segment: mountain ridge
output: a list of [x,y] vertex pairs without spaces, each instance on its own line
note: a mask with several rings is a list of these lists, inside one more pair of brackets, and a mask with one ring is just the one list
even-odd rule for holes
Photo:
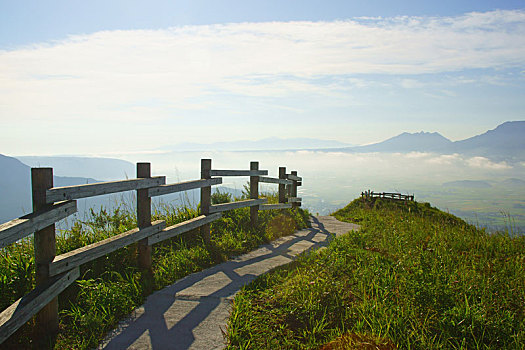
[[[24,164],[18,159],[0,154],[0,182],[0,208],[3,208],[0,212],[0,223],[7,221],[31,212],[32,208],[31,197],[31,172],[30,167]],[[55,187],[68,186],[99,182],[93,178],[78,177],[74,177],[54,176],[53,181]]]
[[135,164],[124,160],[112,158],[89,157],[77,156],[16,156],[16,158],[29,167],[53,167],[55,175],[70,177],[78,177],[82,178],[86,176],[90,178],[95,178],[99,180],[120,180],[126,178],[131,178],[135,177]]
[[324,149],[321,151],[336,151],[352,153],[378,152],[389,153],[429,152],[445,154],[452,154],[457,153],[472,156],[481,156],[497,160],[503,160],[518,161],[525,160],[525,121],[507,121],[488,131],[482,134],[476,135],[466,139],[457,141],[452,141],[436,132],[426,132],[412,133],[404,132],[398,135],[377,143],[354,147],[346,147],[335,149]]

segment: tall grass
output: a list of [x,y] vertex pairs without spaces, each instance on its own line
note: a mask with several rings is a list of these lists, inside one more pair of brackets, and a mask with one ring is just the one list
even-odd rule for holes
[[512,237],[509,233],[488,234],[452,215],[440,211],[425,203],[401,203],[385,200],[366,201],[359,199],[333,214],[339,219],[362,224],[361,231],[349,233],[333,241],[327,249],[305,255],[296,262],[259,278],[237,295],[227,331],[230,349],[318,349],[376,349],[522,349],[525,341],[525,237]]
[[[107,331],[111,330],[120,319],[142,304],[149,288],[145,283],[152,283],[144,279],[137,265],[137,245],[133,244],[81,266],[81,277],[59,296],[60,330],[54,348],[59,349],[84,349],[96,347]],[[222,218],[211,224],[212,247],[206,247],[197,229],[155,245],[153,252],[153,289],[160,289],[193,272],[201,270],[228,258],[248,251],[262,243],[283,235],[292,234],[297,228],[306,227],[308,213],[302,210],[261,211],[256,227],[251,227],[249,207],[224,213]],[[57,236],[57,255],[64,253],[126,231],[136,227],[136,218],[131,205],[125,203],[110,212],[102,208],[98,211],[91,210],[86,218],[75,222]],[[34,288],[34,259],[32,239],[27,238],[0,250],[0,310],[4,309]],[[152,220],[165,220],[168,226],[199,216],[199,208],[189,206],[175,207],[168,204],[159,204],[154,209]],[[32,347],[31,330],[32,320],[0,346],[6,349]],[[211,198],[214,203],[233,200],[229,194],[214,193]],[[269,202],[276,201],[275,195],[270,195]]]

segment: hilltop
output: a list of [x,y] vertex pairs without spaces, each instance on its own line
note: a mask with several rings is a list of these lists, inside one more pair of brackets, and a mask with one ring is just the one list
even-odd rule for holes
[[450,214],[442,212],[426,203],[411,202],[407,203],[381,199],[367,200],[359,198],[333,214],[339,220],[361,224],[361,230],[336,238],[328,248],[304,256],[295,263],[260,277],[237,294],[228,327],[228,349],[250,348],[267,349],[278,347],[290,349],[447,349],[521,349],[525,341],[524,299],[525,272],[522,263],[525,252],[525,237],[513,237],[505,233],[489,234]]

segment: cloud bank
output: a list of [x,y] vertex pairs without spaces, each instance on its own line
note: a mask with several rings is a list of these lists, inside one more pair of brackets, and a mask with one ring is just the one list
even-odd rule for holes
[[[288,22],[244,23],[192,26],[159,30],[106,31],[0,52],[0,119],[16,136],[20,134],[21,123],[35,123],[35,132],[47,123],[61,123],[70,130],[88,127],[88,122],[96,124],[111,121],[109,127],[116,127],[123,122],[136,126],[168,120],[188,122],[188,111],[213,111],[209,101],[227,95],[259,97],[318,96],[344,97],[347,90],[367,86],[366,74],[406,75],[435,74],[472,69],[488,69],[525,68],[525,11],[511,10],[467,14],[455,17],[358,18],[331,22]],[[399,84],[408,89],[417,89],[421,84],[415,79],[402,79]]]

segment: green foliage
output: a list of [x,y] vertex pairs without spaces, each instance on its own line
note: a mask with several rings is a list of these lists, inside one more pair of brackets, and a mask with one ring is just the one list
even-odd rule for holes
[[103,325],[114,325],[123,317],[130,313],[136,306],[141,304],[143,300],[142,287],[140,283],[140,274],[134,271],[123,275],[115,271],[101,275],[102,278],[77,280],[79,290],[74,302],[70,302],[69,307],[62,310],[61,314],[62,318],[61,322],[69,328],[61,335],[60,344],[67,344],[77,346],[81,348],[95,348],[99,341],[104,335],[107,329]]
[[232,201],[232,197],[230,193],[226,192],[222,192],[218,190],[211,194],[211,204],[213,205],[218,204],[227,203]]
[[364,201],[359,198],[334,214],[340,220],[359,223],[363,226],[359,232],[351,232],[333,241],[327,249],[307,254],[294,263],[259,278],[237,294],[227,330],[230,349],[265,349],[276,348],[289,349],[318,348],[335,349],[343,343],[350,344],[347,348],[367,348],[356,345],[363,339],[380,349],[408,348],[415,349],[522,349],[525,339],[525,269],[525,237],[513,237],[506,233],[490,235],[455,217],[431,207],[428,203],[407,203],[384,200]]
[[[59,296],[60,329],[55,348],[60,349],[78,348],[83,349],[96,347],[105,334],[114,327],[119,320],[141,304],[146,296],[147,280],[143,278],[137,264],[137,245],[133,244],[81,266],[81,278]],[[244,208],[224,213],[223,217],[212,224],[212,250],[224,259],[246,252],[275,237],[293,233],[297,228],[306,226],[308,213],[302,210],[262,211],[255,229],[250,226],[249,209]],[[205,245],[197,229],[157,244],[153,248],[153,289],[160,289],[191,273],[204,269],[216,263],[214,256]],[[129,230],[136,226],[136,219],[132,206],[124,204],[110,213],[102,207],[99,212],[92,209],[85,220],[74,222],[71,228],[57,235],[57,254],[61,254]],[[35,287],[33,239],[25,239],[0,250],[0,310],[4,309]],[[177,207],[167,204],[161,204],[154,208],[152,220],[165,220],[168,226],[199,216],[198,208],[188,206]],[[29,324],[20,329],[8,340],[0,348],[31,348],[30,332],[31,328]],[[214,193],[215,203],[234,200],[228,193]],[[280,220],[284,222],[277,233],[275,222]]]
[[34,272],[35,268],[33,248],[33,240],[25,239],[13,244],[12,244],[0,250],[0,309],[3,310],[13,303],[13,302],[29,292],[34,287]]

